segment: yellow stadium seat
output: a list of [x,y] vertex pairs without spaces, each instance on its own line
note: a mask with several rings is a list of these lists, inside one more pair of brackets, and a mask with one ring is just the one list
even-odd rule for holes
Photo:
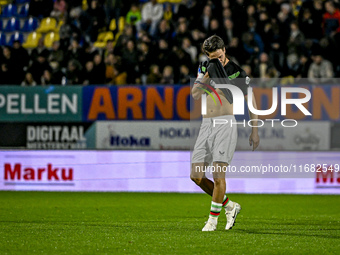
[[54,31],[59,33],[60,27],[64,24],[63,20],[60,20],[58,23],[57,27],[54,29]]
[[104,41],[104,40],[106,33],[107,32],[101,32],[103,33],[99,33],[97,40],[98,41]]
[[24,48],[34,48],[38,46],[38,43],[40,39],[42,36],[41,34],[36,32],[33,32],[29,34],[26,41],[23,45]]
[[107,43],[101,42],[96,41],[93,45],[95,48],[105,48],[106,44]]
[[48,17],[49,18],[44,18],[41,22],[40,26],[38,27],[36,31],[39,33],[46,33],[50,31],[54,31],[56,29],[57,23],[56,19]]
[[115,31],[117,28],[116,23],[116,19],[112,19],[109,26],[109,30],[111,31]]
[[99,48],[103,48],[105,47],[108,40],[114,40],[114,37],[112,32],[103,32],[98,35],[97,40],[94,44],[94,47]]
[[46,34],[44,39],[44,43],[45,47],[50,48],[52,47],[53,43],[53,42],[58,41],[59,41],[60,37],[59,39],[59,34],[55,32],[51,32],[47,34]]
[[107,42],[109,40],[113,40],[114,38],[114,36],[112,32],[105,32],[104,41]]
[[9,3],[9,1],[7,0],[0,0],[0,5],[8,5]]
[[119,28],[119,31],[123,31],[124,30],[125,22],[125,17],[120,17],[119,20],[118,24]]
[[[118,23],[118,25],[119,31],[123,31],[124,30],[125,22],[125,17],[120,17]],[[109,29],[111,31],[115,31],[117,28],[116,19],[112,19],[110,22]]]

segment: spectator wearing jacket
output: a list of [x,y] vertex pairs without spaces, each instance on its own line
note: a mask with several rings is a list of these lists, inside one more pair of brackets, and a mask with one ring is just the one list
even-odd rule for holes
[[142,20],[141,21],[136,23],[137,28],[138,32],[140,30],[144,30],[149,32],[152,37],[155,33],[157,28],[158,23],[159,23],[163,16],[163,7],[162,5],[157,3],[157,0],[151,0],[143,6],[141,16],[142,16]]

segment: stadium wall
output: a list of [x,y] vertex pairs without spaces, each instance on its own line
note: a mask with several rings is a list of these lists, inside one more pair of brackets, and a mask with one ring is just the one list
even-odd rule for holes
[[[96,86],[71,86],[29,87],[4,86],[0,88],[0,148],[53,149],[117,149],[164,150],[189,150],[192,146],[190,142],[197,134],[198,126],[193,124],[193,120],[198,119],[200,115],[200,102],[190,100],[190,86],[126,86],[122,87]],[[259,150],[325,150],[340,148],[340,139],[337,133],[340,122],[340,89],[337,85],[308,86],[312,94],[312,100],[304,105],[313,115],[303,117],[295,106],[288,105],[286,119],[296,119],[299,124],[294,129],[284,128],[278,125],[273,130],[268,122],[258,131],[262,141]],[[271,105],[271,89],[254,88],[257,100],[262,109],[268,109]],[[239,140],[237,150],[248,150],[247,141],[250,131],[249,127],[243,128],[239,127]],[[280,105],[273,114],[261,118],[280,119]],[[238,120],[249,116],[237,116]]]
[[[200,115],[200,101],[191,102],[190,86],[70,86],[29,87],[2,86],[0,90],[0,122],[26,122],[30,121],[37,122],[41,121],[56,122],[92,122],[98,120],[187,120],[198,119]],[[303,86],[311,92],[311,100],[303,105],[313,114],[307,117],[294,105],[287,105],[287,116],[281,116],[280,104],[273,114],[260,117],[264,119],[289,119],[315,121],[323,120],[335,122],[340,122],[340,87],[336,85],[323,85],[321,86]],[[272,89],[255,87],[254,91],[259,109],[270,109],[272,102]],[[296,98],[298,94],[291,94],[292,98]],[[190,102],[192,107],[190,112]]]
[[[197,134],[200,111],[200,101],[193,102],[190,98],[190,86],[135,86],[113,87],[106,86],[30,87],[0,87],[0,148],[7,149],[0,152],[0,190],[93,191],[141,191],[164,192],[201,192],[189,179],[190,159],[190,149]],[[317,164],[325,166],[326,172],[311,172],[288,175],[284,173],[249,175],[228,173],[228,192],[264,193],[339,194],[340,175],[336,170],[330,171],[340,157],[340,153],[329,151],[340,148],[339,130],[340,126],[340,88],[335,85],[307,86],[312,94],[312,100],[304,105],[313,116],[301,116],[297,108],[288,106],[286,118],[298,119],[298,126],[293,129],[278,127],[270,129],[267,124],[259,130],[261,144],[258,152],[250,152],[248,141],[250,127],[238,128],[238,143],[233,164],[239,169],[245,161],[253,165],[267,164],[278,165],[288,162],[298,168],[302,166],[303,170]],[[263,110],[271,107],[271,89],[254,88],[258,104]],[[281,119],[279,106],[276,112],[263,118]],[[26,149],[12,151],[8,149]]]

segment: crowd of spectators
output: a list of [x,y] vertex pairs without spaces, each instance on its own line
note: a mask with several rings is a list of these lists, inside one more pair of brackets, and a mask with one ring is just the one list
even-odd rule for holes
[[[188,84],[195,75],[199,62],[207,59],[201,48],[204,39],[215,34],[224,39],[228,56],[242,67],[250,77],[259,78],[260,85],[269,87],[278,83],[278,79],[289,77],[289,82],[297,82],[302,78],[308,78],[310,83],[331,82],[332,78],[340,76],[340,21],[339,0],[332,1],[312,0],[262,0],[258,1],[236,0],[183,0],[180,4],[158,3],[154,0],[143,3],[131,0],[88,0],[86,11],[82,7],[82,0],[31,0],[29,14],[39,18],[51,16],[64,21],[60,29],[60,40],[53,43],[52,49],[46,49],[42,38],[37,48],[29,51],[23,48],[19,41],[15,41],[12,47],[3,47],[0,54],[0,84],[20,84],[29,86],[55,84],[112,84],[116,85],[131,84]],[[105,49],[98,49],[93,46],[99,32],[108,30],[110,22],[114,17],[118,21],[121,16],[125,17],[125,26],[117,41],[108,40]]]

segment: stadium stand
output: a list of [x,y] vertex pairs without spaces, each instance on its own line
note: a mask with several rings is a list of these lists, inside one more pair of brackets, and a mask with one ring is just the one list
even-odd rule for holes
[[17,6],[12,4],[8,4],[10,5],[6,5],[2,10],[1,17],[5,18],[9,18],[17,15]]
[[20,23],[19,19],[13,17],[12,19],[11,17],[11,19],[7,21],[7,23],[4,27],[3,31],[8,32],[13,32],[19,30],[20,30]]
[[28,16],[29,10],[29,3],[24,4],[26,5],[21,6],[21,7],[18,12],[17,15],[17,17],[24,18]]
[[[312,1],[293,0],[289,1],[255,1],[251,3],[243,0],[199,1],[162,0],[156,1],[142,1],[130,0],[122,1],[86,0],[49,0],[43,1],[15,0],[11,1],[0,1],[1,12],[0,17],[0,43],[2,47],[12,45],[14,41],[20,42],[30,55],[41,38],[48,52],[55,41],[59,41],[60,50],[68,53],[76,50],[71,47],[71,42],[75,40],[81,52],[78,59],[72,59],[73,54],[66,54],[55,72],[66,72],[69,61],[74,60],[80,71],[85,70],[86,62],[94,62],[93,56],[91,52],[95,51],[102,55],[102,61],[110,71],[113,67],[118,78],[125,73],[129,74],[126,83],[145,84],[149,75],[154,76],[151,70],[158,70],[162,74],[165,66],[172,66],[174,83],[188,82],[187,76],[194,77],[198,62],[207,59],[201,50],[201,45],[205,38],[214,34],[220,35],[225,41],[228,55],[245,69],[250,77],[282,79],[282,83],[298,82],[301,77],[316,75],[320,70],[313,65],[316,56],[322,56],[321,65],[329,67],[336,78],[340,75],[340,61],[336,56],[340,55],[340,15],[338,2],[316,0]],[[164,10],[161,19],[156,21],[156,27],[151,27],[152,21],[146,19],[144,7],[150,2],[154,2],[149,7]],[[24,70],[29,70],[35,61],[31,60]],[[111,77],[105,83],[114,84],[115,79]],[[315,75],[308,71],[312,65]],[[5,61],[1,52],[0,63]],[[262,86],[272,86],[269,84],[258,84]]]
[[29,0],[16,0],[16,3],[19,4],[29,3],[31,1]]
[[7,45],[7,41],[5,33],[0,32],[0,46],[6,46]]
[[46,48],[51,48],[53,44],[55,41],[59,41],[59,34],[56,32],[49,32],[49,33],[45,35],[44,40],[44,44]]
[[9,46],[13,46],[13,43],[16,41],[20,42],[20,44],[22,44],[24,40],[24,37],[22,33],[20,32],[15,32],[15,33],[11,35],[10,40],[8,44]]
[[36,32],[33,32],[29,34],[26,41],[23,45],[24,48],[28,49],[32,49],[38,46],[38,42],[39,40],[42,36],[41,34]]
[[97,40],[94,44],[94,47],[99,48],[104,48],[106,46],[107,42],[107,41],[115,39],[114,38],[114,36],[112,32],[110,31],[108,32],[103,32],[98,35],[98,39]]
[[23,32],[31,32],[36,30],[38,26],[39,22],[37,18],[31,17],[27,19],[26,19],[23,26],[21,30]]
[[57,26],[57,22],[56,19],[49,17],[43,19],[42,20],[39,27],[36,30],[36,32],[41,33],[46,33],[55,30]]

